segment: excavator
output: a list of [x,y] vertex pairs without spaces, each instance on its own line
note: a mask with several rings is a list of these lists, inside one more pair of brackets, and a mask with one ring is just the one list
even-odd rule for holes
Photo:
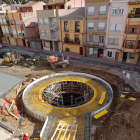
[[7,52],[4,56],[4,63],[13,63],[14,65],[18,63],[18,55],[17,51],[11,51]]

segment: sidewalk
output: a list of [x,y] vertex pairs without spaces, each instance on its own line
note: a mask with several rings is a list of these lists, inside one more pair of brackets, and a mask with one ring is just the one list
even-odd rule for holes
[[[99,58],[95,58],[80,56],[78,56],[67,54],[66,55],[73,59],[77,59],[88,60],[94,62],[92,61],[96,62],[103,63],[111,65],[115,65],[122,66],[131,67],[140,69],[140,65],[133,64],[122,62],[107,60]],[[5,44],[0,43],[0,45],[8,47],[12,47],[13,48],[26,50],[32,52],[47,54],[52,54],[61,55],[61,54],[60,52],[56,52],[50,51],[42,50],[31,48],[26,47],[22,46],[17,46]]]

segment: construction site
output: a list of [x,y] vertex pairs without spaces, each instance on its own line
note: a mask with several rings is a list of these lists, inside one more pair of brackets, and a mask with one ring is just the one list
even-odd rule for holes
[[[139,109],[140,101],[140,69],[130,67],[118,66],[89,61],[82,61],[71,59],[67,58],[60,62],[57,67],[51,66],[43,60],[38,60],[35,66],[32,60],[23,60],[13,65],[9,64],[4,64],[2,58],[0,64],[0,72],[9,75],[20,77],[21,81],[14,86],[1,96],[0,101],[1,110],[0,117],[0,130],[4,129],[6,133],[10,133],[10,136],[1,140],[22,140],[23,134],[28,133],[29,139],[32,140],[121,140],[140,140],[140,130],[139,126],[140,120],[140,113]],[[63,61],[67,64],[63,68]]]

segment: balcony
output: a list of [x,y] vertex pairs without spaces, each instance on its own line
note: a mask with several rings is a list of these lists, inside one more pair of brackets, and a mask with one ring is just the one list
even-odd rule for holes
[[105,15],[106,13],[106,11],[99,11],[100,16],[101,15]]
[[50,23],[49,25],[51,26],[49,27],[55,29],[58,28],[58,24],[56,23]]
[[14,37],[13,36],[13,34],[11,33],[6,33],[3,35],[8,36]]
[[57,35],[51,35],[51,39],[54,40],[59,40],[59,36]]
[[74,41],[75,40],[72,40],[64,38],[64,43],[73,44],[78,44],[79,45],[80,44],[80,40],[78,39]]
[[80,32],[80,29],[75,29],[75,32]]
[[103,47],[105,44],[105,42],[87,42],[87,46],[94,46]]
[[32,12],[21,12],[21,17],[26,17],[26,18],[34,15],[34,13]]
[[106,29],[103,27],[98,27],[99,32],[100,31]]
[[129,13],[128,16],[128,18],[140,18],[140,13],[138,14],[133,14]]

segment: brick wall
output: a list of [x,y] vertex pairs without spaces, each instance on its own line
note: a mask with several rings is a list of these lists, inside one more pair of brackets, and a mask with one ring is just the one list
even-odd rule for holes
[[26,35],[27,37],[31,37],[36,36],[36,31],[35,27],[30,27],[26,28]]

